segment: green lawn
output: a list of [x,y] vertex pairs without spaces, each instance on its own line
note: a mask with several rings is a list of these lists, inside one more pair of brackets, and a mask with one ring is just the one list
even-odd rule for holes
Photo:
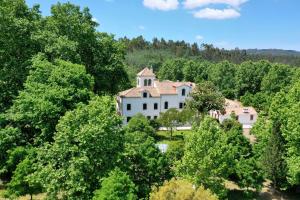
[[192,133],[192,131],[173,131],[172,137],[171,138],[170,131],[157,131],[156,136],[155,138],[158,144],[166,144],[170,147],[174,146],[183,145],[185,137]]

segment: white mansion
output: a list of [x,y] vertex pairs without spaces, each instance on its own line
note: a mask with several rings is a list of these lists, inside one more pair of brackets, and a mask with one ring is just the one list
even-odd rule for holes
[[149,119],[155,119],[159,116],[161,112],[164,112],[171,108],[183,109],[185,102],[189,95],[195,85],[191,82],[182,82],[162,81],[156,80],[155,74],[153,73],[152,69],[145,68],[137,74],[137,86],[128,90],[120,92],[117,98],[117,109],[120,114],[124,117],[124,125],[130,120],[132,116],[136,115],[137,113],[141,113]]

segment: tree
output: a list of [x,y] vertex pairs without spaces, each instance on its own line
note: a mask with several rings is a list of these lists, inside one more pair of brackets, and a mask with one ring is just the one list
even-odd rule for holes
[[14,195],[18,196],[22,196],[28,194],[30,195],[30,199],[32,200],[32,198],[33,194],[37,194],[42,192],[42,188],[40,184],[35,182],[31,182],[29,175],[34,172],[34,168],[31,167],[33,166],[35,159],[36,153],[34,148],[29,148],[31,149],[25,149],[27,155],[22,160],[17,166],[14,172],[11,180],[8,184],[8,193],[10,196],[14,196]]
[[150,124],[150,123],[146,117],[141,114],[138,114],[133,117],[132,117],[125,128],[126,131],[129,132],[141,132],[145,133],[150,136],[154,137],[155,135],[155,130]]
[[[285,120],[283,121],[285,122],[281,128],[283,137],[285,138],[287,150],[286,160],[288,169],[287,175],[288,182],[292,185],[300,185],[300,171],[299,167],[300,155],[300,149],[299,145],[300,137],[300,126],[299,122],[300,106],[300,81],[293,84],[288,92],[286,96],[287,100],[287,104],[282,104],[281,107],[285,107],[280,114]],[[283,97],[278,97],[281,98]]]
[[284,93],[278,93],[273,99],[269,112],[266,117],[260,118],[251,131],[257,138],[257,142],[254,146],[255,156],[264,172],[266,177],[270,179],[275,189],[284,189],[288,187],[287,174],[288,168],[286,158],[287,160],[287,147],[285,139],[282,133],[282,128],[285,124],[286,119],[283,113],[285,109],[283,105],[288,105],[287,100]]
[[93,196],[92,192],[99,188],[100,179],[105,177],[115,164],[117,160],[119,153],[123,151],[123,132],[121,128],[122,121],[120,116],[118,116],[115,110],[115,105],[110,97],[95,97],[87,105],[79,104],[75,110],[67,112],[59,121],[57,126],[53,144],[46,144],[38,150],[36,171],[32,176],[35,181],[42,184],[50,198],[56,198],[58,194],[64,197],[72,198],[89,199]]
[[13,105],[6,113],[6,120],[10,122],[14,127],[18,127],[22,131],[23,139],[29,143],[42,144],[43,142],[52,141],[56,125],[60,117],[64,115],[65,112],[71,109],[74,109],[79,102],[86,103],[92,94],[93,84],[93,78],[87,74],[85,69],[83,66],[60,60],[56,60],[54,63],[50,63],[41,56],[37,56],[33,61],[33,67],[24,85],[25,89],[20,92]]
[[31,36],[38,28],[41,16],[38,7],[29,8],[26,4],[24,0],[1,0],[0,7],[0,13],[1,11],[0,20],[0,64],[1,62],[0,71],[0,112],[2,112],[11,106],[13,100],[17,95],[19,90],[23,89],[23,83],[26,79],[31,64],[30,60],[32,56],[38,52],[37,44],[32,40]]
[[261,87],[261,83],[264,77],[268,72],[271,67],[271,63],[263,60],[262,61],[256,62],[248,61],[241,63],[237,69],[236,74],[236,81],[235,79],[236,87],[237,97],[243,96],[247,91],[253,94],[254,94],[260,91]]
[[163,185],[162,186],[158,188],[154,188],[150,195],[150,200],[216,200],[218,199],[216,195],[212,194],[209,190],[203,189],[205,188],[201,186],[197,188],[193,184],[188,181],[184,179],[174,179],[174,178],[169,181],[165,181]]
[[165,112],[160,114],[159,121],[162,125],[163,126],[170,130],[170,137],[172,138],[173,129],[177,126],[179,125],[180,121],[180,112],[175,108],[170,108]]
[[203,80],[207,80],[207,70],[209,69],[210,65],[210,63],[205,61],[201,61],[197,62],[192,60],[188,60],[188,61],[184,63],[183,68],[183,72],[184,80],[187,81],[196,82],[200,80],[203,81]]
[[134,184],[128,175],[117,168],[117,169],[114,170],[110,172],[108,177],[104,178],[101,184],[101,188],[95,191],[94,194],[93,200],[133,200],[137,199],[137,197],[135,193],[136,192],[136,188]]
[[261,90],[268,93],[274,93],[279,92],[282,88],[286,87],[290,83],[292,75],[292,71],[290,66],[278,64],[273,64],[271,68],[270,68],[268,72],[263,78],[261,85]]
[[232,147],[230,150],[233,157],[232,162],[230,162],[231,166],[229,168],[229,178],[234,181],[242,188],[248,190],[251,188],[255,188],[258,192],[261,188],[264,180],[262,170],[259,165],[254,156],[251,145],[248,139],[246,139],[243,133],[242,125],[237,121],[233,118],[231,119],[227,119],[223,121],[222,126],[228,137],[228,145]]
[[263,111],[268,112],[268,110],[270,106],[273,95],[263,92],[258,92],[254,94],[252,94],[248,92],[246,92],[245,95],[241,96],[240,99],[240,100],[244,106],[252,106],[258,111]]
[[182,81],[183,80],[183,76],[182,67],[186,61],[187,60],[183,59],[179,58],[180,59],[170,59],[164,62],[161,67],[158,73],[159,79],[164,80],[178,81]]
[[154,139],[147,134],[143,132],[126,132],[125,139],[125,149],[122,155],[120,166],[121,166],[122,171],[126,172],[137,187],[137,192],[138,198],[145,198],[148,196],[152,186],[156,186],[162,184],[164,180],[168,179],[170,173],[169,164],[167,159],[160,151],[156,146]]
[[191,99],[188,103],[187,105],[192,109],[194,109],[198,111],[198,113],[203,115],[207,113],[211,110],[222,110],[224,109],[225,99],[222,95],[217,89],[211,82],[204,82],[197,84],[196,87],[191,94]]
[[100,33],[96,31],[97,22],[93,21],[93,18],[88,8],[80,9],[80,7],[69,3],[58,3],[51,7],[51,15],[45,18],[41,30],[36,32],[33,38],[39,42],[41,50],[47,57],[51,61],[58,58],[70,61],[71,62],[81,64],[86,67],[86,71],[94,77],[95,81],[94,91],[97,93],[102,93],[115,94],[121,90],[127,88],[129,86],[129,82],[127,74],[124,69],[125,48],[121,43],[116,41],[113,36],[106,33]]
[[214,84],[222,93],[225,97],[230,98],[234,98],[235,96],[235,84],[236,84],[235,80],[235,76],[236,70],[237,68],[235,64],[229,63],[228,61],[224,61],[217,64],[211,66],[208,73],[208,80],[214,83]]
[[217,122],[213,118],[205,117],[200,126],[201,127],[196,128],[194,132],[188,137],[185,146],[184,155],[181,162],[179,162],[176,170],[179,177],[184,177],[198,185],[202,185],[206,188],[210,189],[216,194],[220,197],[224,197],[226,193],[225,191],[224,180],[228,177],[229,173],[228,168],[230,165],[230,161],[232,160],[231,147],[228,143],[228,139],[226,135],[220,128]]
[[[0,130],[0,153],[1,151],[0,158],[0,178],[5,181],[7,181],[11,178],[13,170],[9,170],[13,167],[7,165],[7,161],[9,157],[9,150],[15,149],[18,145],[22,145],[23,141],[22,136],[20,129],[11,127],[12,126],[8,126]],[[16,166],[15,161],[13,165],[14,167]]]

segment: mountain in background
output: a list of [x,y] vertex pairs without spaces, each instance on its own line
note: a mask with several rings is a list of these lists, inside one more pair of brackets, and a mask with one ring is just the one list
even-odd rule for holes
[[275,49],[248,49],[245,51],[249,54],[256,55],[265,55],[282,56],[300,56],[300,51],[291,50]]

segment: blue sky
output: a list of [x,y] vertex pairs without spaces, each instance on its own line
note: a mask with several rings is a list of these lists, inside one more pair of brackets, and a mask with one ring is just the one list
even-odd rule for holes
[[[83,7],[89,7],[92,14],[99,24],[98,30],[114,34],[117,38],[125,36],[130,38],[142,35],[149,41],[154,37],[177,40],[184,40],[188,42],[209,43],[222,48],[231,49],[236,47],[243,48],[274,48],[281,49],[300,50],[300,0],[69,0],[70,2]],[[51,5],[59,1],[55,0],[25,0],[29,5],[40,4],[43,15],[49,15]],[[59,2],[68,2],[63,0]]]

